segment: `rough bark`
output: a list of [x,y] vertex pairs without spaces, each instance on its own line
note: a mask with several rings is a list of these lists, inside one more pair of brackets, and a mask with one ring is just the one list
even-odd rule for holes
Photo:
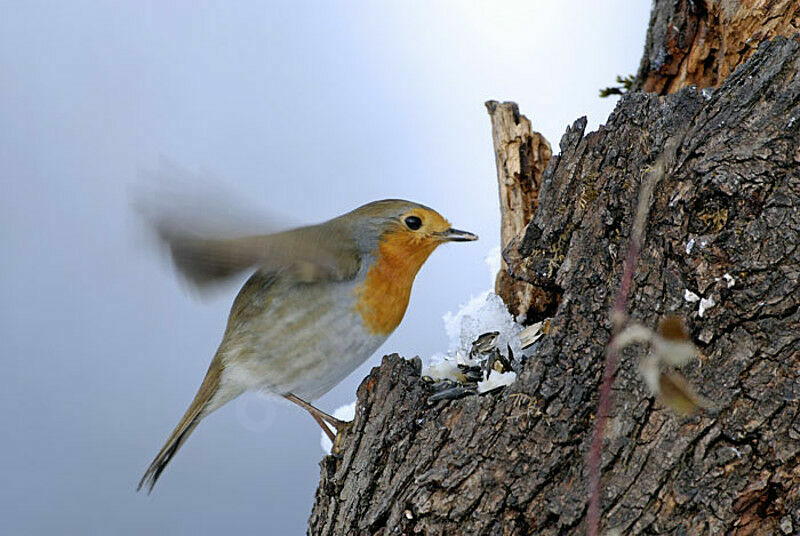
[[[512,102],[487,101],[486,105],[492,124],[492,133],[497,170],[501,217],[501,247],[505,247],[514,238],[520,234],[531,220],[538,206],[538,197],[543,175],[552,154],[550,145],[540,133],[533,131],[530,120],[519,112],[517,105]],[[495,291],[501,297],[511,313],[520,321],[529,323],[537,321],[553,312],[558,300],[557,294],[551,291],[511,277],[508,273],[506,264],[503,260],[495,285]]]
[[[628,313],[649,326],[667,312],[684,316],[702,358],[682,371],[717,408],[716,413],[679,418],[655,401],[638,376],[637,361],[646,351],[638,347],[625,349],[618,369],[610,424],[603,450],[602,529],[618,529],[624,534],[794,534],[800,531],[800,162],[800,42],[781,38],[766,44],[711,95],[687,88],[665,98],[636,92],[624,96],[604,127],[585,136],[583,118],[568,129],[546,172],[534,219],[506,255],[513,276],[563,293],[558,309],[516,383],[498,393],[426,404],[430,386],[420,380],[418,363],[390,355],[360,384],[354,427],[341,437],[341,456],[328,456],[321,462],[321,479],[309,524],[309,534],[583,534],[587,501],[585,458],[591,437],[604,351],[610,332],[608,313],[618,284],[641,177],[669,143],[677,146],[675,163],[656,187]],[[696,304],[683,300],[685,288],[717,302],[700,318]],[[736,279],[730,288],[725,273]]]
[[753,54],[761,41],[780,36],[791,36],[800,31],[800,2],[796,0],[654,0],[644,54],[634,88],[666,95],[689,85],[700,87],[716,87],[739,65]]

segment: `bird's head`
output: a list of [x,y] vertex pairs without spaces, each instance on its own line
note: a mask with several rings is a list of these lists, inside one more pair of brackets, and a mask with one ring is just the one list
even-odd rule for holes
[[360,313],[368,330],[376,334],[387,335],[399,325],[408,304],[411,288],[416,275],[429,256],[440,244],[453,241],[473,241],[479,238],[474,234],[452,228],[449,222],[435,210],[416,203],[400,200],[384,200],[367,204],[341,217],[343,223],[351,229],[354,240],[362,254],[366,254],[369,262],[364,282],[358,286],[358,299],[356,307]]
[[473,241],[478,239],[477,235],[453,228],[445,218],[435,210],[420,204],[404,200],[391,199],[372,202],[360,207],[342,217],[351,227],[354,237],[360,248],[366,251],[378,251],[384,256],[398,257],[407,259],[407,264],[416,266],[414,274],[435,248],[446,242]]

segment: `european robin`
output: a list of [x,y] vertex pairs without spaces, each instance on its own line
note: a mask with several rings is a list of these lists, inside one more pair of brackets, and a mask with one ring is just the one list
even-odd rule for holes
[[255,271],[239,292],[232,305],[225,333],[195,398],[143,476],[137,489],[147,486],[150,492],[163,470],[202,419],[247,390],[262,390],[281,395],[308,410],[333,440],[334,435],[327,422],[337,430],[347,425],[309,404],[349,375],[387,339],[404,317],[415,275],[435,248],[444,242],[477,240],[477,235],[452,228],[444,217],[426,206],[403,200],[375,201],[324,223],[273,234],[225,239],[200,237],[154,221],[159,238],[168,246],[177,269],[191,282],[202,287],[249,270]]

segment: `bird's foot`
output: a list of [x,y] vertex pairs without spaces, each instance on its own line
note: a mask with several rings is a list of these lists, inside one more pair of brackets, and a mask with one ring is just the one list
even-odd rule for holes
[[342,424],[338,429],[337,427],[337,432],[333,441],[333,445],[331,450],[331,454],[337,457],[340,457],[344,449],[344,438],[347,432],[348,432],[353,428],[354,421],[338,421]]
[[335,454],[342,449],[339,447],[343,431],[349,431],[352,427],[354,421],[346,421],[338,419],[313,406],[309,403],[292,394],[286,394],[285,398],[307,410],[315,420],[321,427],[333,444],[332,454]]

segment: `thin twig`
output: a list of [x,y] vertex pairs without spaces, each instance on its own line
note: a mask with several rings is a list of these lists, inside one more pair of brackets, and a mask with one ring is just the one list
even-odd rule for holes
[[603,377],[599,392],[599,398],[592,441],[587,461],[589,480],[589,502],[587,516],[587,531],[590,536],[598,536],[600,523],[600,499],[601,495],[600,476],[600,469],[602,453],[602,445],[611,404],[611,391],[618,361],[618,353],[613,344],[614,338],[625,326],[627,322],[626,308],[633,284],[633,278],[640,255],[642,241],[654,190],[665,174],[665,159],[674,156],[674,143],[665,152],[646,173],[641,186],[622,278],[611,314],[613,332],[607,348]]
[[[602,444],[611,403],[611,389],[618,359],[617,350],[610,344],[606,354],[603,378],[599,393],[599,398],[595,426],[591,445],[587,462],[589,475],[590,497],[588,509],[588,532],[590,536],[597,536],[599,532],[600,504],[600,466],[602,451]],[[615,322],[624,324],[625,308],[632,284],[632,278],[637,263],[640,247],[636,238],[632,237],[632,242],[628,252],[622,280],[613,311]],[[619,329],[615,324],[615,335]]]

